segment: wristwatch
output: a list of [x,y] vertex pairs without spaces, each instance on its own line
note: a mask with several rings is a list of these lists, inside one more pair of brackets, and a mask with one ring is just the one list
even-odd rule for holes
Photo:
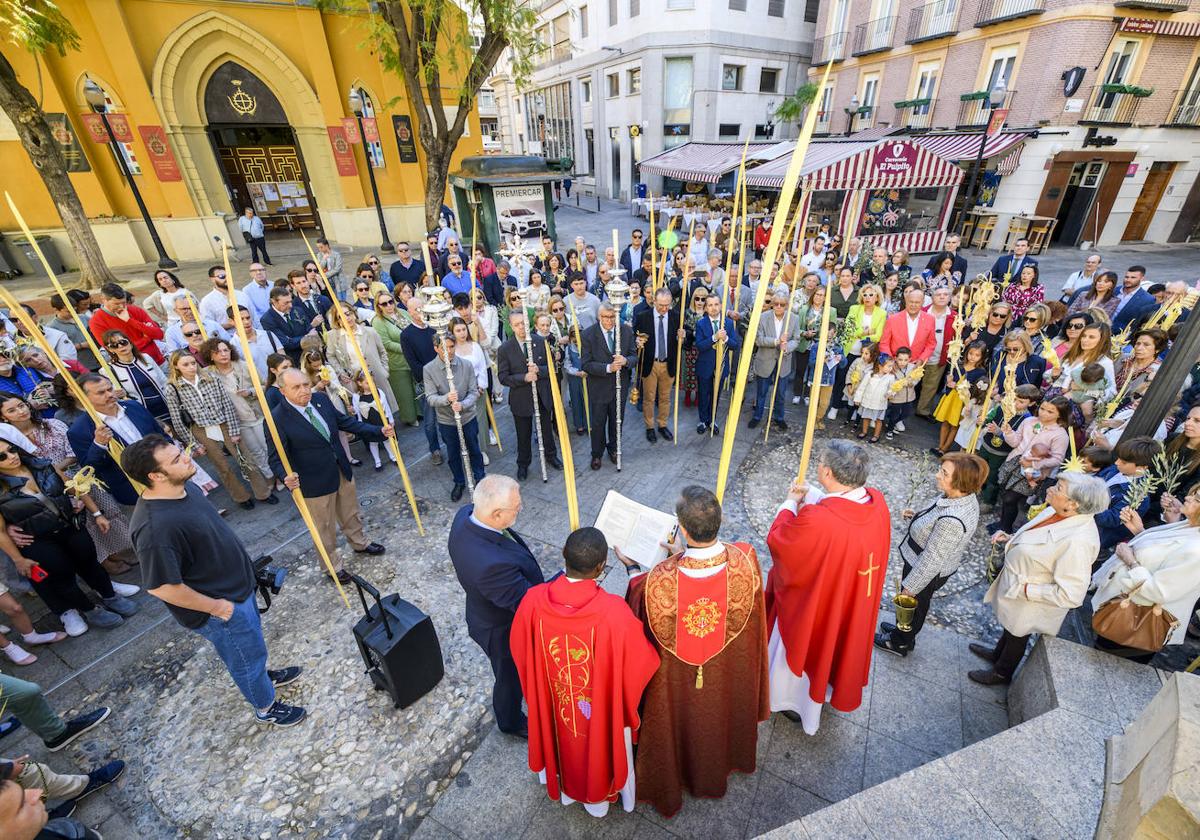
[[91,513],[92,518],[96,519],[100,518],[105,515],[100,509]]
[[636,571],[640,572],[641,568],[639,564],[635,562],[632,562],[628,564],[623,563],[624,568],[628,576]]

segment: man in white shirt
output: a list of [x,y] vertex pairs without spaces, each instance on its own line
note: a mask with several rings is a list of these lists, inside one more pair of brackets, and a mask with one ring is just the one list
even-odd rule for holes
[[[200,300],[199,309],[202,318],[216,323],[226,330],[233,328],[233,319],[227,314],[228,304],[228,288],[226,272],[223,266],[216,265],[209,267],[208,276],[214,288]],[[239,304],[250,308],[249,299],[241,292],[236,293]]]
[[272,265],[266,248],[264,224],[252,207],[244,207],[244,214],[239,220],[239,227],[245,240],[251,248],[251,257],[254,262],[259,262],[261,253],[261,262],[267,265]]
[[799,260],[806,272],[816,272],[823,267],[825,256],[825,241],[818,236],[813,241],[808,252]]
[[[267,330],[256,329],[252,321],[252,313],[245,307],[239,305],[239,316],[242,324],[245,329],[250,351],[250,357],[261,380],[265,383],[268,374],[268,370],[266,361],[268,356],[274,353],[285,354],[286,350],[280,340]],[[235,329],[232,333],[231,340],[238,344],[240,350],[240,341]]]
[[250,282],[239,292],[239,299],[243,298],[251,313],[253,321],[256,325],[261,324],[261,317],[270,307],[269,296],[271,285],[268,278],[266,269],[262,263],[254,262],[249,266]]
[[1100,270],[1102,259],[1100,255],[1093,253],[1086,258],[1084,268],[1071,274],[1065,282],[1059,301],[1067,303],[1077,290],[1090,286],[1094,280],[1096,275]]

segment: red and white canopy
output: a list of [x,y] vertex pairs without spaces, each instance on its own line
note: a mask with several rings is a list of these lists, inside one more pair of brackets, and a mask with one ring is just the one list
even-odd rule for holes
[[[903,189],[954,186],[963,181],[964,171],[951,161],[910,140],[893,138],[875,142],[836,142],[814,143],[808,147],[802,167],[800,187],[807,191],[823,191],[865,189]],[[788,153],[747,172],[747,185],[763,188],[781,189],[792,156]]]
[[[639,166],[641,174],[653,174],[691,182],[716,183],[726,174],[738,168],[742,157],[743,143],[712,143],[690,142],[661,153],[640,162]],[[775,147],[775,143],[749,144],[747,158]]]

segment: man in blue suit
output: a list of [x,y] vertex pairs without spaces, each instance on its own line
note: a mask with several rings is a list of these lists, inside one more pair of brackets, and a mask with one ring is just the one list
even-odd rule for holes
[[98,428],[89,413],[82,414],[68,430],[68,440],[80,467],[90,466],[119,504],[131,506],[137,503],[138,494],[120,467],[112,458],[107,447],[110,441],[115,440],[124,448],[150,434],[166,434],[153,415],[138,402],[133,400],[118,400],[110,380],[103,375],[92,373],[79,378],[80,387],[104,423]]
[[705,316],[696,321],[694,342],[698,352],[695,365],[699,421],[696,433],[703,434],[708,432],[711,424],[713,434],[719,433],[713,414],[713,391],[716,380],[716,346],[719,341],[727,342],[723,358],[720,379],[722,383],[730,368],[731,352],[739,348],[742,341],[731,318],[720,319],[721,301],[719,297],[710,294],[705,303]]
[[1112,332],[1117,335],[1133,322],[1157,309],[1159,305],[1155,298],[1142,287],[1146,273],[1146,268],[1137,264],[1127,269],[1118,292],[1119,302],[1112,317]]
[[306,336],[314,333],[321,320],[319,316],[312,316],[304,310],[294,306],[291,291],[285,288],[277,287],[272,289],[269,295],[270,306],[261,319],[261,326],[277,339],[294,364],[298,364],[301,351],[301,340]]
[[[1015,283],[1019,280],[1021,268],[1026,265],[1038,266],[1038,260],[1028,255],[1029,249],[1029,240],[1021,236],[1014,243],[1012,254],[998,256],[991,269],[992,279],[997,282],[1003,281],[1006,275]],[[964,276],[964,282],[968,279]]]
[[295,368],[284,371],[278,382],[283,399],[271,412],[293,472],[287,474],[273,439],[269,440],[269,462],[274,475],[291,490],[299,488],[314,521],[326,552],[341,583],[350,583],[349,574],[343,569],[336,553],[337,526],[341,530],[356,553],[374,555],[384,554],[384,546],[365,538],[351,465],[338,437],[338,431],[348,432],[370,442],[382,442],[394,435],[394,427],[372,425],[338,412],[325,394],[313,391],[307,375]]
[[448,550],[459,581],[466,594],[466,619],[469,635],[488,656],[494,674],[493,707],[499,730],[528,738],[528,721],[521,709],[522,693],[518,673],[510,650],[509,635],[516,610],[528,589],[544,582],[543,574],[527,544],[512,528],[521,509],[519,485],[509,476],[494,474],[485,477],[475,487],[472,504],[461,508],[456,515],[448,538]]

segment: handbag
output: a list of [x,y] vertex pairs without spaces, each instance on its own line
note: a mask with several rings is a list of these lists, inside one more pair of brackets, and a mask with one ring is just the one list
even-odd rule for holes
[[1093,615],[1092,626],[1096,634],[1125,647],[1148,652],[1158,652],[1164,647],[1170,635],[1179,624],[1178,619],[1162,606],[1157,604],[1148,606],[1134,604],[1130,599],[1131,592],[1122,594],[1104,603]]

